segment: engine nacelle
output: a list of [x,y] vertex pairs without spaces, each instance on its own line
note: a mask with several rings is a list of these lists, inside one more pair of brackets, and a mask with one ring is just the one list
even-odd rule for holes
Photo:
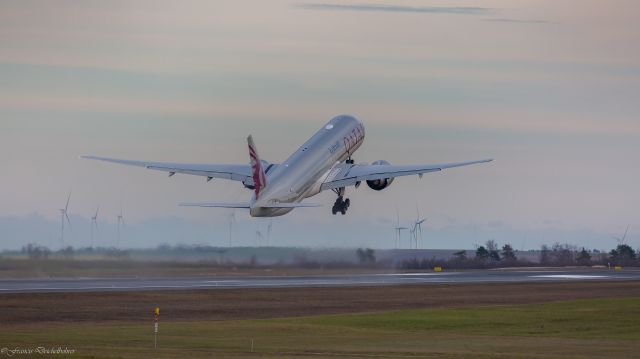
[[[366,182],[369,188],[374,189],[372,190],[380,191],[388,187],[393,182],[394,178],[383,178],[385,179],[367,180]],[[390,163],[386,161],[382,160],[379,160],[374,162],[370,165],[390,165]]]

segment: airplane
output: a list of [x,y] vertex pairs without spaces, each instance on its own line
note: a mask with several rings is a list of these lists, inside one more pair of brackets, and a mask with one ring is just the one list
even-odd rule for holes
[[97,160],[168,172],[170,178],[177,173],[206,177],[207,182],[214,178],[218,178],[241,182],[244,187],[253,191],[250,201],[239,203],[208,202],[180,203],[179,206],[186,206],[247,209],[252,217],[273,217],[285,215],[296,208],[319,207],[319,204],[306,203],[301,201],[326,190],[331,190],[338,196],[332,208],[332,214],[340,213],[345,215],[351,203],[349,198],[345,199],[346,187],[351,186],[358,188],[363,180],[373,190],[380,191],[388,187],[396,177],[414,175],[421,177],[425,173],[435,172],[450,168],[489,162],[493,159],[441,164],[393,165],[386,161],[379,160],[369,164],[356,164],[352,156],[364,142],[365,130],[363,123],[352,115],[340,115],[333,118],[318,131],[282,163],[271,163],[261,160],[251,135],[247,137],[250,164],[197,164],[139,161],[92,156],[79,156],[85,159]]

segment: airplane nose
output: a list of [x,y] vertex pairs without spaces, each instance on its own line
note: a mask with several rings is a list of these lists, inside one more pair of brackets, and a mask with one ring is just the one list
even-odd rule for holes
[[353,121],[359,124],[362,124],[362,122],[354,116],[352,115],[346,114],[343,114],[336,116],[331,120],[334,121],[342,121],[340,122],[349,121]]

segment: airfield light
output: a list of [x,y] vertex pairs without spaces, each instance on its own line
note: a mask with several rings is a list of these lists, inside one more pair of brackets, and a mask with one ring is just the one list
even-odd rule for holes
[[160,308],[158,307],[157,306],[154,310],[154,349],[157,349],[157,343],[158,325],[160,313]]

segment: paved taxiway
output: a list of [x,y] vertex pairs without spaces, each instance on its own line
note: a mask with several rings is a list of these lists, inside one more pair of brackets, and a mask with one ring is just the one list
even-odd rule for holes
[[0,280],[0,293],[39,292],[69,292],[114,291],[165,290],[176,290],[218,288],[264,288],[338,286],[418,284],[427,283],[486,283],[493,282],[500,283],[566,281],[595,280],[640,280],[640,270],[624,270],[619,272],[603,269],[587,270],[493,270],[427,273],[368,274],[293,276],[236,276],[214,277],[156,278],[117,278],[9,279]]

